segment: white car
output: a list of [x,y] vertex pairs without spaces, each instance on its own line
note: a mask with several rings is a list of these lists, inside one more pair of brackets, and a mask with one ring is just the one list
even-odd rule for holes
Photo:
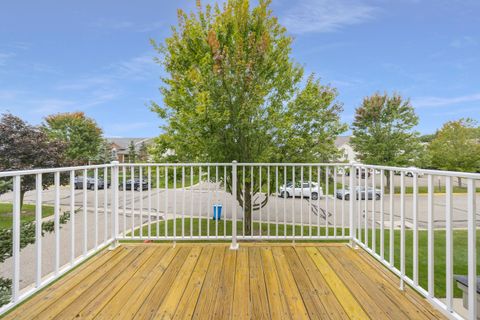
[[319,196],[323,196],[323,191],[321,186],[319,187],[317,183],[313,182],[296,182],[294,189],[291,182],[288,182],[286,186],[282,185],[280,188],[280,197],[299,197],[304,196],[302,197],[310,198],[313,200],[318,200]]
[[[408,167],[407,169],[412,171],[407,171],[405,172],[405,176],[409,177],[413,177],[414,176],[414,172],[419,168],[413,167]],[[423,173],[418,172],[417,175],[419,177],[423,176]]]

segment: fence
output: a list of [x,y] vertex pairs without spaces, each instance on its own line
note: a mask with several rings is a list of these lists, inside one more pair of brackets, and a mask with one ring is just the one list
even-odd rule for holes
[[[209,241],[216,240],[231,241],[231,248],[236,249],[239,241],[273,240],[278,241],[349,241],[351,245],[361,247],[399,276],[399,286],[410,285],[452,318],[462,318],[453,307],[453,299],[461,293],[455,288],[454,271],[464,272],[468,277],[468,317],[473,319],[477,313],[476,292],[477,247],[476,242],[476,210],[478,174],[355,164],[276,163],[121,164],[114,162],[106,165],[0,172],[0,179],[12,184],[10,191],[0,197],[0,202],[12,202],[12,221],[2,231],[2,278],[11,280],[10,297],[0,310],[3,313],[107,246],[115,247],[118,241],[142,240],[147,241]],[[21,221],[29,213],[21,211],[21,199],[35,211],[31,221]],[[454,186],[455,179],[466,181],[466,187]],[[440,179],[445,188],[436,190],[435,179]]]

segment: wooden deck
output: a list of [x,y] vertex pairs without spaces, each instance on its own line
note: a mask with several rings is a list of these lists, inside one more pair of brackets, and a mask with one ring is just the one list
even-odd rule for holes
[[5,319],[61,319],[84,318],[109,319],[169,319],[328,319],[440,319],[442,315],[409,288],[404,292],[399,291],[397,279],[361,250],[354,250],[343,244],[241,244],[239,251],[230,251],[227,244],[177,244],[175,248],[170,244],[124,244],[112,251],[104,251],[12,311]]

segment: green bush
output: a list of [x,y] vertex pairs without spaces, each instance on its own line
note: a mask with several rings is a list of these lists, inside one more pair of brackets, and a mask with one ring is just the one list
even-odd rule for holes
[[[13,255],[13,244],[12,229],[8,228],[9,229],[0,229],[0,263],[2,263]],[[35,243],[35,221],[30,221],[20,223],[20,249],[25,248],[27,245]],[[0,306],[10,302],[11,290],[11,279],[0,277]],[[54,220],[48,221],[42,223],[42,237],[47,233],[54,232]],[[59,220],[60,224],[64,224],[70,220],[70,212],[66,212],[59,216]]]

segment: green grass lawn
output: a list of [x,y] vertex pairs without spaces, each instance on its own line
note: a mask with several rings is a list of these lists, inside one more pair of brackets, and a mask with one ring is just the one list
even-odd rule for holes
[[[436,230],[434,233],[434,283],[435,295],[438,297],[445,297],[446,283],[446,278],[445,274],[446,268],[446,230]],[[453,233],[453,274],[459,274],[466,275],[468,269],[467,264],[468,260],[467,241],[467,230],[455,230]],[[425,290],[428,286],[427,276],[428,270],[427,260],[428,254],[428,233],[425,229],[418,232],[418,269],[419,283]],[[413,279],[413,230],[406,230],[405,235],[405,265],[406,275]],[[400,269],[400,230],[394,230],[394,264],[396,268]],[[385,230],[385,259],[389,262],[389,238],[390,234],[389,230]],[[376,252],[380,254],[380,230],[376,229]],[[480,258],[479,254],[480,244],[480,235],[477,235],[477,268],[480,268]],[[454,293],[455,297],[461,297],[461,292],[454,283]],[[371,248],[371,232],[369,232],[369,244]],[[362,231],[362,238],[365,236]]]
[[[10,203],[0,203],[0,229],[12,228],[12,219],[13,205]],[[22,208],[20,216],[21,222],[27,222],[35,220],[35,205],[28,204],[24,204]],[[54,214],[54,206],[42,206],[42,217],[50,216]]]
[[[436,230],[434,233],[434,269],[435,293],[436,297],[445,297],[446,284],[445,273],[446,245],[445,238],[446,234],[444,230]],[[467,274],[467,263],[468,259],[467,250],[467,230],[455,230],[453,243],[454,247],[454,274]],[[218,236],[224,235],[224,230],[227,235],[231,235],[232,227],[231,221],[217,221],[211,220],[194,218],[192,222],[193,235],[198,236],[201,224],[201,235],[207,236],[207,225],[209,225],[210,231],[210,235],[214,236],[218,226]],[[427,259],[428,253],[427,244],[427,230],[422,230],[418,232],[419,283],[425,290],[428,286],[427,279]],[[413,230],[406,230],[405,235],[405,243],[406,245],[405,256],[406,275],[413,279]],[[400,270],[400,230],[394,230],[394,265]],[[168,236],[172,236],[175,228],[177,236],[182,234],[182,219],[176,219],[167,221]],[[262,223],[261,230],[262,235],[267,236],[269,226],[271,235],[276,235],[276,226],[273,224]],[[385,230],[385,259],[389,261],[389,230]],[[183,226],[185,237],[190,236],[190,218],[185,218]],[[380,230],[376,229],[376,252],[380,254]],[[165,236],[165,221],[159,221],[159,236]],[[253,234],[260,235],[260,223],[254,223],[253,230]],[[242,234],[243,230],[242,221],[237,221],[237,234]],[[155,222],[151,227],[151,236],[157,236],[157,225]],[[285,231],[283,224],[278,224],[278,235],[283,236]],[[286,230],[286,234],[290,237],[293,233],[293,226],[287,225]],[[455,297],[461,297],[461,292],[454,284],[455,289],[454,293]],[[301,227],[297,225],[295,228],[295,235],[301,235]],[[145,238],[148,234],[148,226],[144,226],[142,231]],[[477,253],[477,267],[480,271],[480,254]],[[309,236],[309,228],[304,226],[304,235]],[[312,226],[312,234],[316,236],[318,228]],[[320,234],[325,236],[325,227],[320,227]],[[480,248],[480,234],[477,238],[477,248]],[[334,231],[333,228],[329,228],[329,235],[333,235]],[[371,247],[371,237],[372,233],[370,230],[369,235],[369,244]],[[337,228],[337,235],[341,235],[341,229]],[[140,230],[136,229],[135,235],[139,236]],[[345,233],[348,237],[349,231],[346,227]],[[362,230],[362,239],[365,233]]]
[[[452,188],[453,193],[467,193],[468,191],[467,187],[465,187],[453,186],[453,190]],[[445,193],[446,191],[446,187],[444,186],[438,187],[440,186],[434,186],[434,193]],[[418,189],[418,193],[420,194],[424,194],[428,193],[428,187],[426,186],[419,186]],[[408,194],[412,194],[413,192],[413,188],[412,186],[409,186],[405,187],[405,193]],[[395,194],[400,194],[400,188],[401,187],[397,186],[393,189]],[[476,188],[476,192],[480,192],[480,188]]]

